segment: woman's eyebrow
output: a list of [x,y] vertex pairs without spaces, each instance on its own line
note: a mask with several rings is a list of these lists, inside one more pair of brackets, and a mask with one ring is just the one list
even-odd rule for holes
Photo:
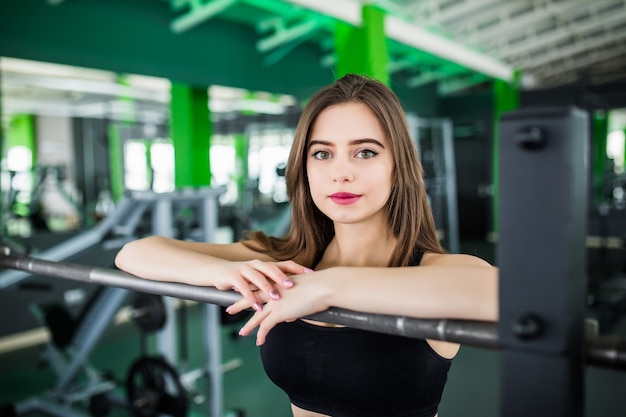
[[[384,149],[386,149],[381,142],[375,139],[371,138],[364,138],[362,139],[354,139],[349,142],[350,145],[356,145],[366,143],[371,143],[379,146]],[[334,146],[333,142],[321,140],[311,140],[308,145],[309,150],[312,146],[317,145],[330,146]]]
[[364,138],[362,139],[358,139],[350,141],[350,144],[356,144],[371,143],[377,145],[382,148],[384,149],[385,148],[381,142],[375,139],[371,138]]
[[332,143],[328,141],[318,140],[311,140],[308,145],[309,150],[312,146],[317,145],[330,146],[334,145]]

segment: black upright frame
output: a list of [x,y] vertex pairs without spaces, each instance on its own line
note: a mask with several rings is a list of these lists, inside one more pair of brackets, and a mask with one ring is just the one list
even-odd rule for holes
[[584,412],[584,326],[586,283],[586,226],[588,210],[588,122],[586,113],[574,107],[522,110],[504,114],[500,120],[499,133],[499,176],[500,180],[498,265],[500,269],[500,317],[498,329],[501,346],[501,417],[582,417]]

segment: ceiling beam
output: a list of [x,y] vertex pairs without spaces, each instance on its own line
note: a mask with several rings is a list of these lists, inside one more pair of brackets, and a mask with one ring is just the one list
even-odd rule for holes
[[445,96],[464,91],[471,87],[479,84],[484,82],[488,80],[488,78],[481,74],[474,73],[464,77],[453,78],[451,79],[441,80],[438,85],[438,92],[440,96]]
[[618,39],[623,39],[626,34],[626,26],[620,29],[622,30],[611,31],[603,35],[575,42],[562,48],[553,48],[548,50],[535,58],[520,60],[517,65],[526,70],[535,69],[551,63],[569,58],[574,59],[573,57],[579,54],[586,53],[592,53],[595,49],[603,47],[614,42]]
[[425,72],[413,77],[409,78],[406,82],[406,86],[409,88],[417,88],[430,83],[440,81],[446,79],[450,75],[442,71],[433,71],[431,72]]
[[362,22],[362,6],[358,1],[348,0],[326,0],[322,1],[318,0],[286,0],[287,2],[333,17],[337,19],[351,24],[355,26],[360,26]]
[[626,8],[620,12],[616,13],[612,11],[608,13],[597,16],[597,18],[586,21],[573,23],[569,22],[564,26],[559,27],[539,35],[534,35],[519,41],[512,45],[507,45],[497,50],[492,50],[493,53],[503,59],[507,59],[540,50],[544,50],[553,44],[564,41],[569,37],[576,36],[580,36],[597,30],[601,28],[626,22]]
[[534,72],[534,74],[539,81],[543,78],[547,78],[570,71],[574,71],[581,68],[587,68],[595,64],[606,61],[612,60],[618,57],[626,55],[626,45],[617,45],[611,48],[600,51],[593,51],[584,57],[561,65],[556,65],[543,69],[541,68]]
[[[188,12],[174,19],[169,26],[174,33],[182,33],[191,29],[220,13],[235,4],[239,0],[208,0],[204,3],[200,0],[188,0],[186,3],[189,7]],[[184,3],[179,0],[173,0],[173,7],[181,8]]]
[[304,19],[303,21],[295,23],[288,27],[284,19],[280,17],[261,22],[257,26],[258,30],[263,31],[274,29],[274,33],[267,37],[258,41],[256,45],[258,51],[263,53],[287,43],[291,42],[300,38],[307,37],[311,35],[318,30],[321,25],[317,19]]
[[[434,55],[446,61],[452,62],[488,76],[510,82],[514,82],[514,68],[500,62],[494,58],[470,49],[459,43],[432,33],[421,27],[392,16],[385,16],[385,30],[388,37],[405,45]],[[361,5],[358,1],[344,0],[321,1],[317,0],[287,0],[290,2],[349,23],[355,26],[361,26]]]
[[385,29],[388,36],[393,39],[406,45],[434,55],[447,61],[452,62],[472,70],[489,76],[509,82],[514,82],[514,68],[499,61],[493,58],[466,47],[456,42],[432,33],[420,27],[393,17],[387,16],[385,23]]
[[495,3],[499,3],[499,0],[467,0],[463,1],[457,1],[443,9],[436,9],[432,14],[418,13],[414,15],[419,16],[417,21],[426,24],[432,24],[437,25],[442,24],[462,18],[466,17],[478,9],[484,8]]
[[521,14],[517,13],[520,10],[507,5],[505,11],[500,14],[500,19],[497,23],[471,33],[467,34],[468,41],[483,45],[490,44],[494,44],[526,30],[536,24],[542,21],[550,22],[552,19],[559,18],[571,10],[582,7],[587,7],[586,0],[572,0],[565,2],[554,3],[552,0],[545,0],[539,3],[531,2],[523,2],[521,6],[530,4],[533,5],[532,9]]
[[11,73],[3,73],[2,76],[5,83],[16,86],[31,87],[55,91],[71,92],[85,94],[94,94],[106,96],[119,97],[129,96],[139,100],[144,100],[165,103],[169,102],[170,97],[169,90],[162,91],[150,89],[146,89],[122,85],[112,82],[81,79],[44,77],[35,75],[26,75]]

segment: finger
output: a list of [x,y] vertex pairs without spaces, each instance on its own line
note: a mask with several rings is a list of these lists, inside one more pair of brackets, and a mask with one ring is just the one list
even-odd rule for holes
[[[252,307],[250,303],[245,298],[241,298],[226,308],[226,312],[229,314],[236,314],[244,310]],[[262,293],[255,293],[255,297],[263,304],[268,301]]]
[[244,283],[243,285],[236,285],[236,286],[248,305],[256,311],[262,311],[262,306],[258,299],[256,295],[257,293],[251,290],[249,286]]
[[[249,288],[253,291],[258,291],[258,289],[255,285],[251,284],[250,283]],[[240,292],[239,291],[235,286],[231,286],[231,288],[230,289],[236,292]]]
[[250,334],[261,322],[269,313],[261,311],[257,311],[244,325],[239,331],[238,334],[241,336],[246,336]]
[[247,300],[243,299],[239,300],[232,304],[228,306],[225,310],[228,314],[233,315],[237,314],[246,309],[251,307]]
[[256,346],[260,346],[264,344],[266,340],[266,337],[268,334],[275,326],[279,322],[275,319],[276,315],[270,314],[268,317],[259,324],[259,328],[257,332],[256,339]]
[[299,264],[292,260],[282,261],[275,263],[282,271],[286,273],[295,275],[306,274],[314,272],[314,270],[300,264]]
[[278,283],[284,286],[288,286],[287,281],[291,282],[291,287],[293,284],[285,274],[275,265],[276,264],[258,261],[250,261],[249,266],[250,270],[244,270],[245,278],[258,287],[258,289],[269,296],[269,298],[276,300],[280,298],[280,294],[274,287],[273,282]]
[[[285,288],[290,288],[294,286],[294,281],[286,274],[297,275],[311,273],[315,271],[290,260],[272,263],[255,260],[250,262],[250,266],[263,274],[269,280]],[[267,286],[263,285],[260,289],[269,295],[274,299],[278,299],[275,294],[271,294],[270,291],[271,282],[267,281]]]
[[245,284],[248,290],[255,292],[257,294],[266,293],[270,299],[279,299],[280,295],[269,282],[265,274],[257,269],[255,263],[250,263],[241,268],[239,272],[241,277],[245,280]]

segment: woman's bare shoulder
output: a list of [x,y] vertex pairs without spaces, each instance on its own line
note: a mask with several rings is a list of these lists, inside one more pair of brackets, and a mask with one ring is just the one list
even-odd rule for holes
[[421,264],[423,266],[439,265],[456,266],[491,266],[488,262],[481,258],[473,255],[465,254],[443,254],[428,252],[424,254]]

